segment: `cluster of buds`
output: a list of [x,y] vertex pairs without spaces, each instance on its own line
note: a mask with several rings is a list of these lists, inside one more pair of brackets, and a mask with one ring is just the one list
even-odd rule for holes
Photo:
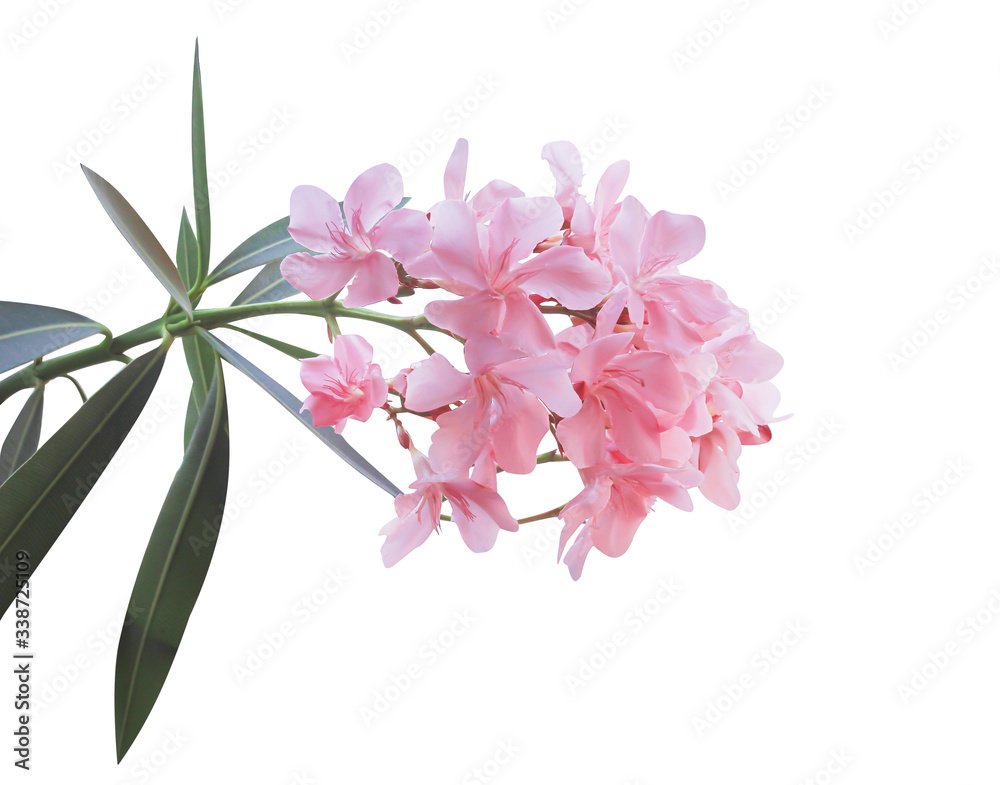
[[[300,186],[292,192],[289,234],[313,253],[296,253],[283,260],[281,272],[290,283],[313,299],[333,298],[346,288],[345,307],[397,302],[419,289],[434,293],[422,312],[427,325],[464,345],[464,371],[426,343],[430,355],[387,380],[363,337],[338,334],[332,356],[303,361],[302,380],[310,394],[305,403],[316,424],[343,428],[348,419],[367,420],[377,408],[387,411],[402,446],[410,452],[417,477],[409,492],[395,498],[396,517],[382,529],[384,563],[392,566],[441,527],[443,502],[467,546],[477,553],[492,548],[501,530],[518,531],[519,524],[498,492],[498,472],[524,476],[543,463],[568,460],[578,472],[583,489],[551,514],[564,522],[558,552],[576,580],[592,547],[613,558],[624,554],[657,498],[682,510],[692,510],[691,490],[696,488],[711,502],[729,510],[739,505],[737,462],[743,445],[768,442],[779,395],[770,381],[783,365],[780,355],[756,339],[746,311],[735,306],[718,285],[679,271],[705,244],[705,227],[700,218],[660,211],[652,215],[635,197],[623,195],[630,166],[624,160],[607,168],[590,200],[582,193],[583,171],[578,149],[566,141],[547,144],[542,152],[557,182],[553,196],[530,197],[512,184],[496,179],[471,196],[466,190],[467,142],[460,140],[445,169],[444,198],[426,213],[403,207],[402,176],[386,163],[358,176],[341,202],[315,186]],[[419,450],[400,419],[405,415],[432,421],[435,429],[425,452]]]

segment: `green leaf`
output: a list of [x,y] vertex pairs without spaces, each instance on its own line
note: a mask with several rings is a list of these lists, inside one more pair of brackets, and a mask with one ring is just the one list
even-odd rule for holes
[[238,332],[263,343],[297,360],[301,360],[318,356],[318,354],[309,350],[245,329],[232,324],[222,325],[227,329]]
[[65,310],[24,303],[0,301],[0,374],[86,337],[99,333],[111,335],[106,327],[81,315]]
[[222,261],[208,277],[208,285],[213,284],[248,270],[273,262],[279,262],[287,255],[308,250],[291,238],[288,232],[289,220],[287,216],[259,231],[243,242]]
[[[0,565],[12,565],[16,560],[14,555],[23,550],[29,554],[30,572],[35,570],[110,463],[143,409],[154,387],[163,365],[166,349],[162,346],[131,362],[96,393],[30,458],[0,488]],[[17,594],[16,582],[9,577],[0,579],[0,615],[8,608]]]
[[226,501],[229,470],[229,442],[226,425],[227,408],[221,367],[217,367],[213,382],[180,467],[172,483],[154,527],[136,579],[120,637],[115,676],[115,716],[118,761],[122,760],[143,727],[168,675],[209,568]]
[[12,428],[0,449],[0,484],[4,483],[37,449],[39,441],[42,418],[44,389],[44,385],[39,385],[33,391],[15,421]]
[[185,416],[184,437],[184,446],[186,450],[192,438],[197,422],[200,413],[195,402],[195,393],[193,387],[189,394]]
[[133,249],[187,314],[192,316],[192,308],[185,286],[175,265],[154,235],[134,209],[114,187],[86,166],[80,164],[91,186],[106,211]]
[[195,214],[199,252],[198,281],[204,280],[208,270],[211,235],[211,229],[204,115],[199,48],[196,40],[193,77],[192,102],[192,150]]
[[189,292],[194,289],[198,282],[199,264],[199,255],[198,242],[191,225],[185,208],[182,212],[182,216],[177,247],[177,267],[184,285]]
[[275,261],[264,266],[254,278],[233,302],[232,306],[276,302],[298,294],[298,290],[284,279],[280,271],[280,261]]
[[187,335],[182,338],[184,353],[192,380],[192,398],[195,412],[199,413],[202,409],[212,383],[216,365],[216,351],[197,335]]
[[212,334],[198,328],[197,332],[229,363],[250,378],[269,394],[331,449],[360,473],[392,496],[403,493],[349,445],[344,438],[335,432],[333,428],[325,426],[319,427],[313,425],[311,415],[301,411],[302,403],[296,397],[259,369]]

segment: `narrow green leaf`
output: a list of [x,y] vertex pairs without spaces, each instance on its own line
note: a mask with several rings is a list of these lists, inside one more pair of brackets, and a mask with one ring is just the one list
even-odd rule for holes
[[38,385],[29,397],[14,423],[12,428],[0,449],[0,484],[4,483],[28,458],[36,452],[39,442],[43,408],[44,386]]
[[254,381],[337,454],[360,473],[392,496],[397,496],[403,492],[397,488],[330,427],[318,427],[313,425],[311,415],[301,411],[302,403],[296,397],[243,357],[213,335],[199,328],[197,332],[229,363]]
[[184,438],[185,451],[190,443],[192,437],[199,417],[199,411],[195,402],[195,395],[193,387],[189,394],[188,402],[185,415]]
[[0,615],[8,608],[17,594],[16,583],[7,567],[16,561],[15,554],[23,549],[30,555],[30,573],[35,570],[110,463],[146,404],[162,368],[166,351],[163,345],[130,363],[97,392],[30,458],[0,488],[0,567]]
[[226,425],[227,411],[222,369],[218,366],[190,443],[169,490],[153,530],[136,579],[119,642],[115,679],[115,707],[117,754],[120,763],[143,727],[168,675],[190,617],[207,576],[224,511],[228,484],[230,448]]
[[183,208],[177,248],[177,267],[184,285],[189,292],[197,285],[199,269],[199,255],[198,242],[185,209]]
[[99,333],[111,335],[106,327],[81,315],[65,310],[24,303],[0,301],[0,374],[86,337]]
[[284,279],[280,271],[280,261],[275,261],[264,266],[254,278],[233,302],[232,306],[276,302],[298,294],[298,290]]
[[193,76],[192,105],[192,150],[195,214],[199,252],[199,281],[204,279],[208,271],[211,236],[208,177],[203,100],[199,48],[196,40]]
[[184,353],[192,380],[192,391],[194,398],[196,411],[200,412],[204,405],[214,375],[216,360],[216,351],[197,335],[187,335],[182,338]]
[[240,273],[273,262],[279,262],[287,255],[308,250],[291,238],[288,232],[289,217],[287,216],[262,229],[243,242],[222,261],[210,274],[207,281],[210,285]]
[[187,314],[192,316],[192,308],[185,286],[175,265],[152,232],[134,209],[115,188],[100,176],[87,167],[80,164],[90,184],[105,210],[133,249]]
[[318,356],[318,354],[309,350],[242,328],[232,324],[222,325],[227,329],[235,331],[245,335],[265,344],[297,360],[301,360]]

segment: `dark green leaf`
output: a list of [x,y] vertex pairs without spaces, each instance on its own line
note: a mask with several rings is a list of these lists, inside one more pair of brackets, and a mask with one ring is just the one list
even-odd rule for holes
[[186,450],[193,435],[199,415],[199,411],[195,402],[195,393],[193,387],[189,394],[185,416],[184,437],[184,445]]
[[[216,351],[197,335],[187,335],[182,338],[184,353],[192,380],[191,400],[196,416],[203,408],[207,395],[212,383],[216,365]],[[190,429],[186,428],[185,445],[187,445]]]
[[17,593],[16,582],[8,569],[16,560],[15,555],[22,550],[29,554],[30,572],[35,570],[110,463],[143,409],[155,385],[164,361],[165,348],[161,346],[130,363],[87,401],[0,489],[0,576],[0,614],[9,607]]
[[185,286],[175,265],[154,235],[133,208],[115,188],[85,165],[81,166],[89,182],[109,216],[135,251],[174,299],[188,315],[192,315],[192,308]]
[[230,324],[223,327],[243,334],[267,345],[295,359],[299,360],[316,357],[317,353],[240,327]]
[[206,578],[221,525],[226,501],[229,469],[229,441],[226,426],[226,400],[221,368],[216,368],[214,379],[184,458],[165,499],[140,566],[121,633],[115,674],[115,707],[117,754],[120,762],[146,722],[170,670],[189,619]]
[[211,229],[204,115],[199,48],[196,41],[193,78],[192,103],[192,149],[195,213],[199,251],[199,280],[203,279],[208,271],[211,235]]
[[106,327],[81,315],[60,309],[24,303],[0,301],[0,374],[91,335],[99,333],[109,334]]
[[31,394],[15,421],[0,451],[0,484],[4,483],[37,449],[39,441],[42,418],[44,390],[44,386],[39,384]]
[[364,476],[391,495],[396,496],[403,493],[396,487],[348,444],[344,438],[338,434],[330,427],[318,427],[313,425],[311,415],[301,411],[302,403],[296,397],[243,357],[213,335],[199,328],[198,333],[228,362],[250,378],[270,395],[344,460]]
[[287,255],[308,250],[292,239],[288,232],[289,217],[285,216],[256,233],[242,243],[223,260],[208,277],[208,283],[213,284],[242,272],[273,262],[279,262]]
[[298,290],[283,278],[280,271],[280,261],[275,261],[264,266],[254,278],[233,302],[232,306],[276,302],[298,294]]
[[178,240],[177,253],[177,265],[182,281],[189,292],[197,285],[199,269],[199,255],[198,242],[191,225],[185,208],[182,212],[182,217]]

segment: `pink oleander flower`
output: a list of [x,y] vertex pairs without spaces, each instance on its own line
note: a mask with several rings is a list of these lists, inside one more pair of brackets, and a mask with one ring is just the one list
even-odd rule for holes
[[712,282],[681,275],[677,267],[697,255],[705,245],[705,224],[696,216],[676,215],[662,210],[651,217],[637,199],[630,196],[625,199],[609,233],[611,257],[623,286],[614,292],[602,308],[598,323],[598,332],[603,334],[614,328],[626,306],[631,323],[641,328],[648,322],[645,339],[651,347],[683,357],[697,349],[704,343],[698,327],[718,322],[729,314],[730,308],[720,290]]
[[494,473],[491,486],[488,469],[483,471],[484,477],[468,478],[468,469],[459,470],[455,467],[443,467],[411,446],[410,451],[417,478],[410,486],[414,492],[395,497],[395,508],[397,517],[384,526],[380,532],[385,538],[381,551],[385,566],[390,567],[427,540],[432,532],[441,528],[442,497],[451,505],[451,517],[467,546],[474,552],[485,552],[492,548],[500,530],[518,531],[518,523],[510,514],[505,503],[496,490]]
[[581,403],[570,382],[566,357],[558,351],[531,357],[505,345],[495,336],[486,335],[467,341],[464,356],[471,373],[461,373],[440,353],[414,366],[406,377],[405,404],[412,411],[431,412],[461,401],[457,408],[438,415],[429,455],[439,465],[465,470],[475,464],[485,449],[492,448],[498,465],[505,471],[515,474],[528,474],[535,468],[537,448],[549,429],[549,410],[561,416],[570,416],[579,411]]
[[321,254],[316,256],[302,252],[288,256],[281,263],[281,274],[295,287],[313,299],[324,299],[337,293],[353,280],[343,303],[349,307],[367,306],[395,296],[399,287],[398,273],[393,258],[405,265],[416,258],[428,248],[431,230],[425,214],[411,209],[394,209],[403,198],[402,178],[398,170],[389,164],[382,164],[366,170],[352,183],[345,197],[342,210],[336,199],[317,187],[304,185],[294,189],[291,198],[289,234],[300,244]]
[[633,336],[629,333],[616,333],[593,341],[581,349],[575,358],[570,376],[583,400],[581,411],[559,422],[557,436],[568,457],[579,469],[595,465],[604,459],[608,435],[629,460],[640,462],[656,462],[662,458],[661,430],[655,410],[684,413],[690,401],[687,389],[671,358],[660,352],[638,350],[630,351]]
[[560,206],[553,198],[506,198],[499,204],[487,226],[481,225],[472,206],[452,199],[440,203],[430,212],[433,231],[429,252],[407,267],[410,274],[432,279],[448,291],[463,296],[458,300],[437,300],[427,305],[424,314],[431,323],[465,338],[494,333],[511,345],[532,353],[541,353],[555,348],[552,331],[530,294],[550,298],[571,309],[589,309],[599,304],[612,284],[606,271],[580,249],[561,245],[531,256],[536,246],[560,231],[563,220]]
[[477,220],[482,221],[489,219],[499,204],[506,198],[525,197],[524,191],[509,183],[498,179],[493,180],[480,190],[470,199],[465,190],[468,162],[469,145],[466,139],[459,138],[446,166],[444,177],[444,187],[445,199],[468,202],[476,212]]
[[553,175],[557,182],[556,199],[562,207],[565,220],[569,228],[564,242],[568,245],[582,248],[590,257],[600,262],[611,274],[615,273],[608,246],[609,231],[619,212],[621,205],[618,201],[623,191],[629,175],[630,167],[627,161],[619,161],[608,167],[600,179],[596,188],[593,206],[579,192],[583,179],[582,159],[577,148],[571,142],[553,142],[544,146],[542,156],[549,164]]
[[342,432],[348,419],[367,421],[374,410],[387,403],[388,385],[382,376],[380,366],[372,363],[373,349],[367,341],[356,335],[341,335],[334,340],[334,357],[320,356],[303,360],[300,369],[301,381],[310,393],[301,409],[309,411],[316,426],[333,426],[338,433]]
[[558,558],[562,559],[566,546],[573,535],[583,527],[573,544],[565,554],[565,561],[574,580],[579,580],[588,552],[594,547],[609,557],[618,557],[624,554],[632,542],[638,527],[647,516],[657,497],[685,511],[693,510],[693,505],[687,490],[701,482],[702,474],[691,468],[632,462],[612,449],[600,463],[579,471],[585,488],[564,506],[559,516],[565,522],[560,538]]

